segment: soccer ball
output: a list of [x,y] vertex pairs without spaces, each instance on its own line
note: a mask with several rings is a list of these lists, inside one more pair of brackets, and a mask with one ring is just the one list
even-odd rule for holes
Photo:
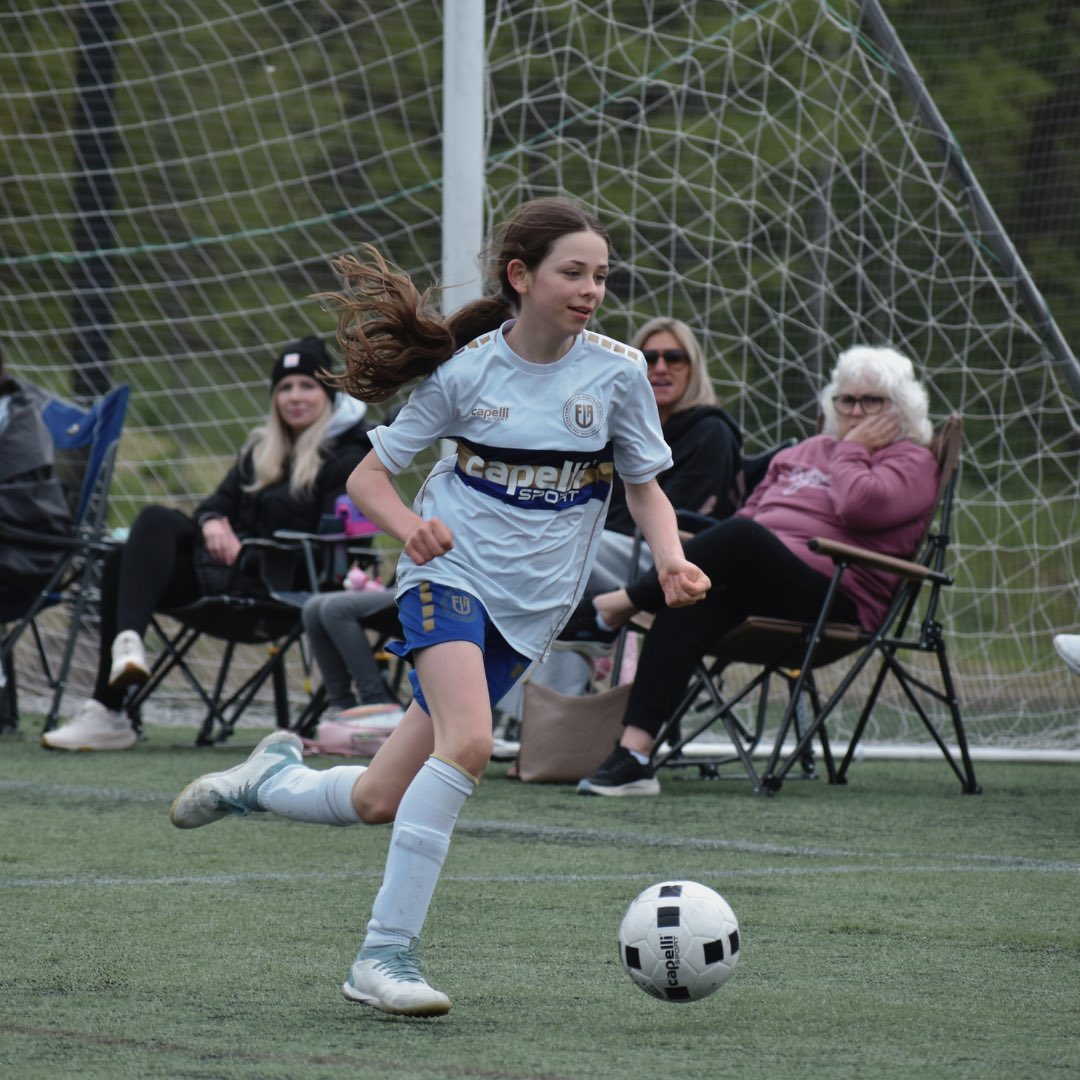
[[739,957],[740,945],[738,921],[731,907],[719,894],[704,885],[690,881],[675,881],[655,884],[641,892],[628,907],[619,928],[620,957],[627,973],[636,985],[651,996],[671,1002],[685,1002],[702,999],[713,993],[730,978]]

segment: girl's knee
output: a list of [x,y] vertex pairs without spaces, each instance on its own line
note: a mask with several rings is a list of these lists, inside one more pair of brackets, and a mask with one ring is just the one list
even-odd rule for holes
[[364,782],[364,775],[357,779],[352,791],[352,803],[354,809],[364,824],[373,825],[387,824],[393,822],[403,793],[396,791],[390,791],[378,785]]
[[494,739],[492,735],[488,734],[480,737],[475,737],[448,753],[442,755],[463,771],[473,777],[478,778],[482,775],[490,761],[494,748]]

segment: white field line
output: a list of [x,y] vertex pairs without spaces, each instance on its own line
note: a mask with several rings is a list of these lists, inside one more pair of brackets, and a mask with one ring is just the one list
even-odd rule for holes
[[[719,883],[733,879],[858,874],[890,875],[1021,872],[1053,874],[1080,873],[1080,865],[1047,862],[1039,867],[1012,865],[983,866],[927,863],[898,865],[869,863],[824,865],[812,867],[770,866],[741,869],[710,869],[699,867],[673,872],[669,864],[658,870],[605,874],[477,874],[445,872],[439,881],[491,884],[583,884],[605,882],[640,882],[644,884],[665,880],[694,880]],[[129,888],[191,886],[209,885],[214,887],[278,882],[285,883],[368,880],[381,878],[381,868],[350,872],[277,872],[180,876],[107,876],[75,875],[58,878],[0,878],[0,889]]]
[[[830,860],[817,866],[769,866],[708,871],[698,866],[681,874],[673,871],[670,857],[661,871],[637,870],[623,874],[596,874],[518,873],[479,875],[449,872],[442,876],[449,881],[501,883],[577,883],[688,878],[768,877],[772,876],[853,873],[885,873],[1026,872],[1056,874],[1080,874],[1080,862],[957,852],[941,855],[871,851],[797,845],[778,845],[738,839],[649,834],[585,828],[550,826],[465,818],[458,823],[457,832],[463,835],[515,837],[557,843],[574,842],[610,846],[701,852],[738,852],[744,854]],[[160,876],[70,875],[48,878],[0,878],[0,888],[135,887],[170,885],[222,885],[278,881],[288,882],[367,879],[382,875],[381,861],[378,867],[353,871],[250,872],[235,874]],[[44,784],[0,778],[0,791],[29,791],[39,795],[74,796],[112,802],[169,803],[172,795],[83,785]]]

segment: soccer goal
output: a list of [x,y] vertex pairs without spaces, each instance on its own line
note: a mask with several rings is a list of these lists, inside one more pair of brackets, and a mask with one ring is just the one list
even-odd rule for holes
[[[952,548],[957,581],[945,617],[969,734],[975,747],[1080,749],[1080,688],[1053,655],[1051,637],[1080,623],[1080,367],[947,124],[946,115],[875,0],[677,0],[468,0],[441,10],[480,29],[468,43],[428,0],[341,4],[327,0],[230,0],[42,5],[21,1],[0,12],[4,88],[0,345],[9,368],[58,390],[84,395],[121,381],[134,388],[112,501],[118,527],[150,500],[191,507],[217,479],[267,404],[267,369],[278,344],[332,326],[311,295],[332,285],[328,257],[370,241],[420,279],[463,285],[458,237],[490,225],[525,197],[564,191],[578,196],[610,223],[617,262],[600,328],[617,337],[656,313],[682,317],[701,335],[720,397],[742,424],[750,452],[814,429],[816,395],[838,350],[859,342],[890,343],[911,355],[931,391],[933,418],[964,414],[965,447]],[[901,701],[881,709],[870,737],[901,742],[918,735]],[[465,196],[444,216],[444,195]]]

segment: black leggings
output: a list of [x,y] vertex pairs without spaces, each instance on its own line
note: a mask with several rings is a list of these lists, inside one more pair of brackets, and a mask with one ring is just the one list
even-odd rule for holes
[[123,546],[110,553],[103,564],[100,610],[100,638],[98,671],[92,697],[110,709],[118,710],[123,702],[124,690],[110,691],[108,687],[112,643],[118,633],[129,629],[144,635],[153,613],[193,602],[201,593],[195,571],[195,549],[200,533],[194,522],[179,511],[161,506],[149,506],[139,513]]
[[[637,580],[626,589],[633,604],[643,610],[658,613],[641,649],[624,724],[641,728],[654,736],[682,699],[695,666],[715,641],[751,615],[813,621],[819,614],[830,579],[793,554],[770,530],[747,518],[729,518],[699,533],[685,544],[685,556],[708,574],[713,585],[703,601],[684,608],[667,608],[655,570]],[[840,621],[857,622],[856,606],[846,594],[837,594],[831,617]]]

